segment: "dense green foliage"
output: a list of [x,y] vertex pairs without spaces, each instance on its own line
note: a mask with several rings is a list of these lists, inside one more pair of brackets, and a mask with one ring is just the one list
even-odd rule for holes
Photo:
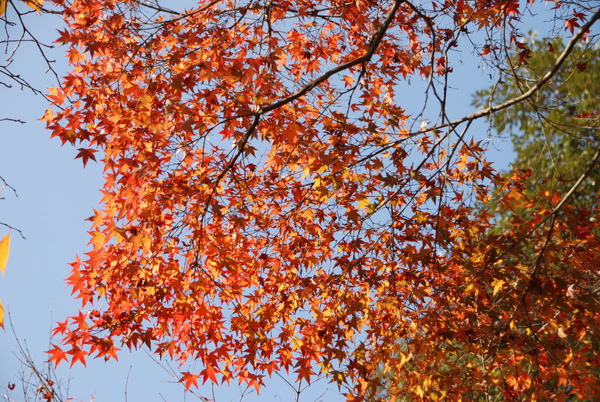
[[[529,194],[542,188],[564,195],[587,169],[600,143],[598,132],[600,124],[599,112],[600,80],[600,55],[597,48],[578,47],[570,56],[565,65],[548,84],[526,102],[519,103],[490,116],[493,126],[499,135],[509,134],[517,157],[512,165],[516,168],[532,170]],[[477,92],[474,104],[479,107],[500,103],[519,95],[534,82],[540,79],[554,63],[564,46],[560,40],[535,40],[530,46],[531,51],[523,64],[517,55],[507,62],[507,67],[501,80],[490,88]],[[573,194],[573,204],[589,207],[600,185],[600,166],[595,165],[588,176]]]

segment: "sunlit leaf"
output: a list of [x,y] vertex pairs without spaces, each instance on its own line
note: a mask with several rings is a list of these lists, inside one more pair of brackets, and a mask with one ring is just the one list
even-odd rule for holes
[[[536,166],[501,173],[488,160],[486,131],[473,129],[478,118],[522,106],[540,122],[546,109],[529,110],[549,82],[535,83],[559,68],[555,56],[541,64],[542,70],[519,82],[519,90],[501,105],[494,102],[504,85],[497,83],[487,96],[480,112],[460,118],[461,102],[448,87],[450,72],[464,77],[466,64],[451,55],[453,49],[472,56],[490,75],[508,81],[511,73],[536,66],[535,46],[519,37],[522,5],[516,0],[424,2],[330,1],[293,2],[203,1],[180,15],[139,2],[90,0],[69,3],[65,30],[58,33],[72,70],[48,93],[53,106],[43,119],[54,137],[75,147],[84,164],[94,159],[104,169],[101,205],[90,220],[90,250],[72,264],[67,283],[86,310],[60,323],[54,331],[64,342],[50,351],[52,362],[85,363],[87,356],[116,359],[119,345],[132,349],[145,347],[184,365],[196,358],[196,372],[182,372],[180,382],[187,388],[198,386],[198,379],[219,383],[236,381],[259,392],[265,375],[284,373],[301,387],[325,376],[346,391],[348,400],[441,400],[449,395],[459,401],[523,395],[530,400],[561,400],[560,390],[546,388],[561,381],[595,401],[591,384],[600,386],[592,361],[595,330],[600,325],[594,284],[600,262],[600,240],[597,235],[598,202],[578,209],[550,187],[530,179]],[[588,132],[598,107],[583,95],[568,116],[588,116]],[[593,74],[595,65],[584,57],[562,65],[579,74]],[[426,100],[411,101],[411,83],[427,82]],[[581,28],[596,15],[585,8],[573,14]],[[546,126],[531,135],[545,141]],[[514,47],[514,61],[501,60]],[[574,183],[579,175],[573,174],[563,182]],[[584,72],[572,62],[588,63]],[[485,28],[485,37],[469,34]],[[501,125],[519,120],[506,116]]]
[[0,270],[2,273],[3,277],[4,277],[10,249],[10,235],[5,235],[0,242]]
[[495,295],[500,291],[505,283],[505,281],[497,279],[493,281],[493,290],[492,294]]
[[45,0],[21,0],[31,8],[39,12],[41,11],[44,1]]
[[4,315],[5,315],[4,311],[4,307],[2,302],[0,299],[0,327],[4,329]]

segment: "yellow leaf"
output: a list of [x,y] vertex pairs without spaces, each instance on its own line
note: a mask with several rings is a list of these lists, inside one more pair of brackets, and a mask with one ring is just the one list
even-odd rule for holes
[[5,270],[7,263],[9,254],[10,242],[10,237],[11,236],[7,235],[0,241],[0,270],[2,273],[3,278],[5,274]]
[[0,326],[3,330],[4,328],[4,309],[1,299],[0,301]]
[[493,284],[493,295],[495,296],[505,283],[505,281],[497,279],[495,279],[492,284]]
[[[26,4],[31,8],[39,12],[40,12],[44,2],[44,0],[24,0],[22,1]],[[4,1],[5,0],[0,0],[0,1]]]
[[509,193],[507,196],[507,198],[512,200],[519,201],[523,196],[523,194],[516,189],[515,188],[511,188]]
[[406,354],[401,352],[399,353],[401,360],[398,367],[399,368],[403,367],[412,357],[412,355],[410,354]]
[[424,391],[422,387],[420,385],[416,385],[414,388],[415,393],[420,397],[422,398],[424,395]]
[[367,210],[369,209],[371,204],[369,199],[365,197],[359,201],[358,208]]
[[0,0],[0,16],[2,16],[6,11],[7,5],[7,1],[9,0]]

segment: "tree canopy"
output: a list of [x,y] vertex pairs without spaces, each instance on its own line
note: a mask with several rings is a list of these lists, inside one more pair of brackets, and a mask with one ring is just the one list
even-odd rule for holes
[[[292,372],[298,382],[309,382],[322,375],[343,389],[349,400],[377,399],[384,389],[388,398],[455,399],[494,395],[508,399],[598,398],[599,299],[595,287],[600,259],[596,204],[583,209],[552,189],[527,190],[529,171],[517,170],[502,176],[487,161],[484,141],[469,130],[473,121],[534,100],[551,80],[568,65],[566,61],[580,43],[590,47],[597,39],[590,30],[600,17],[592,2],[557,4],[552,15],[570,37],[564,48],[555,51],[539,77],[522,85],[519,93],[451,122],[446,111],[448,75],[461,73],[451,51],[460,45],[470,49],[497,74],[505,69],[498,56],[516,47],[520,64],[528,62],[531,51],[519,33],[521,17],[531,6],[514,0],[417,2],[403,1],[258,1],[202,0],[179,12],[153,1],[57,1],[69,26],[59,33],[72,67],[60,86],[51,89],[52,106],[43,117],[55,137],[78,148],[83,164],[98,160],[105,168],[102,207],[91,216],[90,251],[73,263],[68,283],[83,305],[81,312],[58,324],[53,333],[64,338],[50,349],[51,361],[85,362],[88,357],[117,358],[120,348],[148,347],[155,355],[203,363],[199,372],[183,371],[180,380],[188,389],[207,381],[244,383],[259,390],[267,376],[280,371]],[[399,101],[399,84],[421,76],[438,109],[435,116],[410,115]],[[492,231],[497,217],[479,206],[493,198],[506,211],[529,210],[527,217],[511,212],[501,233]]]
[[[585,171],[598,148],[597,130],[600,125],[598,96],[600,89],[600,55],[597,46],[584,45],[573,49],[564,67],[553,76],[552,80],[527,101],[491,115],[493,126],[499,135],[509,133],[516,155],[513,166],[531,171],[530,185],[533,191],[540,186],[566,195],[574,183]],[[474,104],[482,108],[490,102],[501,103],[519,95],[524,89],[544,75],[556,54],[564,51],[565,41],[560,39],[545,39],[532,36],[532,45],[526,63],[518,63],[518,54],[508,63],[509,69],[500,83],[477,93]],[[577,188],[571,202],[579,206],[592,206],[600,185],[600,167],[595,165]]]

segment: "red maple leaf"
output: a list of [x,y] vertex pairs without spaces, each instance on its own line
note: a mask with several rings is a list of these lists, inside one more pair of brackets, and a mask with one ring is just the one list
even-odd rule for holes
[[81,157],[83,162],[84,168],[90,159],[94,161],[97,161],[95,156],[94,153],[98,152],[97,150],[86,148],[79,148],[78,151],[79,151],[75,158],[76,159]]

